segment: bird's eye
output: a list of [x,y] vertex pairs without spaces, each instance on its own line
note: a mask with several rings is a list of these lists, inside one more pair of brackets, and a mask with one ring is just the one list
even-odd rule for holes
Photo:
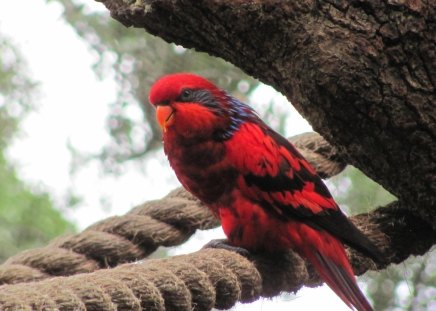
[[179,100],[183,101],[187,101],[191,100],[193,92],[191,89],[185,89],[181,91],[179,98]]

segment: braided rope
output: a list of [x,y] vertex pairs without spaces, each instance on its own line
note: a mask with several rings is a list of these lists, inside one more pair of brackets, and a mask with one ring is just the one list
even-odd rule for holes
[[[95,310],[104,311],[127,310],[196,310],[227,309],[239,302],[250,302],[262,297],[272,297],[284,291],[295,292],[303,285],[316,286],[320,284],[319,279],[298,255],[292,252],[272,254],[254,254],[250,260],[235,253],[219,249],[204,249],[195,253],[166,259],[147,260],[121,265],[112,269],[103,269],[87,274],[80,274],[68,277],[56,277],[36,282],[0,286],[0,310]],[[423,254],[436,242],[436,232],[425,222],[415,216],[396,202],[367,214],[360,215],[351,219],[385,251],[391,262],[400,262],[411,254]],[[376,268],[374,264],[354,251],[350,251],[353,267],[360,274],[367,270]],[[413,243],[416,238],[424,238],[421,244]],[[398,249],[400,239],[403,243]]]
[[185,241],[198,229],[206,229],[215,227],[219,225],[218,221],[194,198],[190,198],[184,190],[177,189],[161,200],[148,202],[135,208],[124,216],[114,216],[94,224],[79,234],[62,237],[54,240],[45,247],[24,251],[8,259],[0,268],[0,283],[15,283],[39,280],[52,276],[68,275],[91,272],[98,269],[110,267],[144,258],[153,252],[160,246],[168,246],[179,245]]

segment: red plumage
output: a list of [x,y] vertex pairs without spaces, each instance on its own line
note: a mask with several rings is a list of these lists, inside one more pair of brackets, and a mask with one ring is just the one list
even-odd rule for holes
[[203,78],[192,74],[174,74],[163,77],[154,84],[150,92],[150,102],[157,107],[157,117],[163,129],[164,150],[178,178],[185,188],[206,204],[221,221],[223,229],[232,245],[245,248],[252,251],[280,251],[292,248],[312,263],[322,278],[350,308],[364,311],[373,310],[358,287],[342,243],[347,244],[377,261],[382,261],[382,257],[376,248],[343,214],[316,172],[291,144],[261,121],[253,110]]

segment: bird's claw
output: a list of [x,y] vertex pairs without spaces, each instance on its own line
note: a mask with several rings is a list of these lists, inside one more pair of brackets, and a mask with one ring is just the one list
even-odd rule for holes
[[238,254],[249,259],[251,258],[251,253],[246,249],[241,247],[230,245],[227,239],[215,239],[210,241],[201,248],[209,248],[224,249]]

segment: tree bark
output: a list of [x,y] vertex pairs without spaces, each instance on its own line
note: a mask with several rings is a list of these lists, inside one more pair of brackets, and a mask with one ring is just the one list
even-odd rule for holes
[[253,76],[282,92],[311,124],[313,128],[339,149],[347,163],[353,164],[399,198],[400,203],[436,228],[435,196],[436,190],[436,94],[436,2],[432,0],[357,0],[353,1],[329,0],[306,0],[296,1],[260,0],[246,1],[224,0],[139,0],[135,2],[123,0],[101,0],[110,11],[113,17],[127,26],[139,27],[168,41],[224,58]]

